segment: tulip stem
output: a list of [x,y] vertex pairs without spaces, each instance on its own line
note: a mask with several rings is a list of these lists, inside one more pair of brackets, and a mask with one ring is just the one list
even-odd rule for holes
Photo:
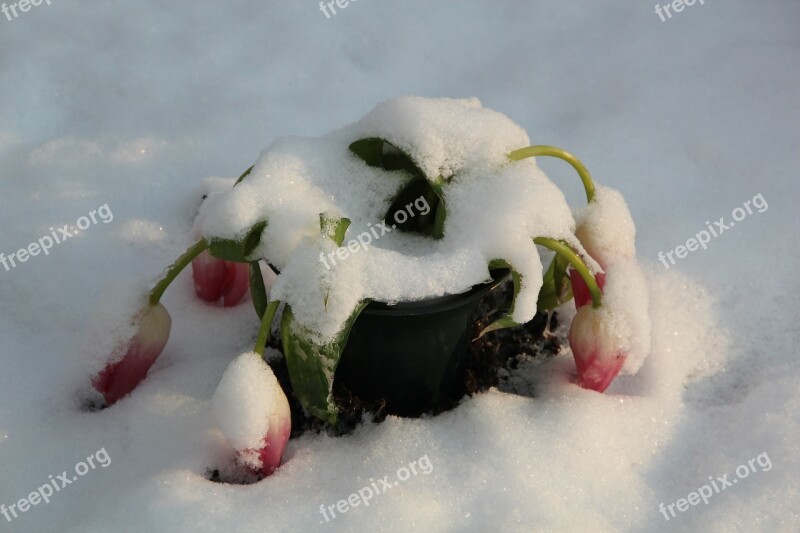
[[534,242],[555,252],[565,258],[570,264],[581,276],[589,289],[592,298],[593,308],[600,308],[602,304],[602,293],[594,277],[583,260],[564,242],[549,238],[543,237],[536,237]]
[[281,302],[278,300],[274,300],[269,302],[263,316],[254,351],[256,353],[263,356],[268,342],[272,323],[278,308]]
[[593,181],[587,169],[579,159],[572,154],[558,147],[543,145],[537,145],[515,150],[508,155],[510,161],[517,161],[536,156],[547,156],[559,158],[570,164],[578,173],[583,183],[588,202],[592,202],[595,195],[595,189]]
[[152,306],[157,305],[166,290],[169,286],[186,266],[190,264],[195,258],[208,248],[208,242],[204,239],[202,239],[189,248],[171,265],[164,271],[164,275],[155,285],[151,291],[149,297],[149,301]]

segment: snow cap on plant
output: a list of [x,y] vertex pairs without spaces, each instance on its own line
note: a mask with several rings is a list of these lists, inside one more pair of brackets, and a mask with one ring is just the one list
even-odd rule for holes
[[635,239],[635,226],[626,202],[619,192],[611,188],[595,184],[595,195],[588,205],[576,214],[576,229],[575,234],[585,249],[604,269],[619,260],[630,260],[636,258]]
[[[603,269],[613,268],[613,264],[620,261],[635,261],[635,226],[625,201],[621,194],[613,189],[595,183],[595,193],[588,205],[576,214],[576,235],[587,253],[599,263]],[[589,292],[585,283],[575,270],[570,270],[570,278],[577,309],[589,302]],[[595,274],[596,281],[602,290],[605,284],[605,272]]]
[[269,476],[278,468],[291,431],[291,414],[287,398],[273,372],[261,355],[253,352],[241,355],[231,363],[221,379],[212,400],[216,421],[226,440],[236,452],[238,462],[254,472]]

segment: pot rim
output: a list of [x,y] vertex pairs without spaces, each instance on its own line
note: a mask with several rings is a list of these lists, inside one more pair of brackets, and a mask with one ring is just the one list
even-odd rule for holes
[[490,270],[491,280],[474,286],[465,292],[420,300],[399,302],[394,304],[390,304],[383,302],[374,301],[367,305],[361,314],[377,316],[404,316],[430,314],[446,311],[462,306],[471,301],[477,300],[494,289],[507,279],[511,271],[506,268]]

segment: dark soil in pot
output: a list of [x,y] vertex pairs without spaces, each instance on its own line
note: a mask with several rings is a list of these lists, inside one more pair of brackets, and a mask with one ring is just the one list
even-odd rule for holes
[[[390,414],[404,416],[435,415],[453,408],[467,395],[471,396],[493,387],[507,388],[507,381],[521,364],[538,363],[548,360],[558,354],[565,342],[561,335],[545,334],[548,315],[539,313],[529,322],[518,327],[492,332],[479,339],[475,340],[482,329],[501,316],[507,307],[513,293],[513,283],[507,278],[496,290],[483,294],[475,307],[471,329],[468,333],[467,357],[455,386],[444,395],[418,412],[398,412],[392,409],[391,403],[379,396],[363,398],[348,387],[345,380],[335,379],[333,394],[340,409],[340,426],[334,430],[315,418],[305,415],[301,406],[291,393],[287,367],[284,359],[271,360],[270,365],[288,396],[292,412],[292,439],[310,430],[317,431],[325,430],[337,434],[347,434],[365,419],[380,423]],[[556,331],[559,317],[554,312],[550,319],[549,331]],[[281,352],[280,340],[273,339],[269,345]]]

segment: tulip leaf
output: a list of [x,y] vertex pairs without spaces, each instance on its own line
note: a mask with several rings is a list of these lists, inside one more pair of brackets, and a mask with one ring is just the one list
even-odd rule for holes
[[314,416],[332,425],[336,425],[338,421],[338,409],[333,400],[332,392],[335,372],[353,325],[363,309],[369,302],[364,300],[357,307],[345,323],[342,330],[333,341],[324,345],[317,344],[312,339],[312,335],[295,321],[290,306],[286,305],[281,322],[281,337],[285,356],[294,393],[304,409]]
[[441,184],[444,179],[440,177],[438,181],[432,185],[432,189],[436,194],[439,201],[436,207],[436,212],[432,234],[436,239],[440,239],[444,237],[444,227],[446,216],[446,208],[443,187]]
[[248,175],[250,175],[255,165],[254,165],[250,167],[236,180],[235,184],[234,182],[234,187],[244,180]]
[[514,288],[512,303],[508,313],[499,319],[493,322],[482,330],[476,338],[480,338],[487,333],[498,330],[518,326],[519,324],[511,318],[519,291],[521,287],[522,277],[520,273],[508,262],[502,259],[495,259],[489,262],[489,269],[506,268],[511,271]]
[[351,224],[351,220],[344,217],[340,217],[330,216],[325,213],[320,213],[320,226],[322,234],[330,238],[337,246],[341,246],[347,230]]
[[366,138],[351,143],[349,147],[350,151],[360,158],[365,161],[367,165],[374,167],[382,166],[383,154],[383,147],[384,143],[383,139],[377,138]]
[[236,262],[247,263],[258,258],[253,257],[253,253],[259,245],[261,241],[262,235],[267,225],[267,221],[263,221],[256,224],[240,239],[226,239],[210,238],[208,250],[211,255],[220,259]]
[[560,254],[556,254],[550,264],[543,278],[543,284],[538,297],[537,304],[537,309],[544,312],[553,310],[564,303],[572,299],[572,293],[571,286],[567,272],[569,265],[569,261]]
[[415,231],[439,239],[443,237],[446,214],[443,185],[446,180],[441,175],[434,178],[426,176],[410,156],[388,141],[380,138],[366,138],[353,142],[348,148],[368,165],[390,171],[402,170],[410,174],[413,178],[401,191],[388,210],[385,219],[393,225],[396,221],[394,214],[404,209],[408,204],[421,197],[425,197],[431,211],[425,215],[410,217],[403,223],[397,223],[397,227],[403,231]]
[[[414,178],[400,191],[386,212],[384,220],[401,231],[416,232],[426,235],[434,236],[436,218],[440,204],[440,200],[435,190],[428,181],[423,178]],[[417,204],[423,200],[425,204],[421,207]],[[427,206],[427,211],[423,215],[422,210]]]
[[[320,213],[320,226],[322,234],[328,237],[340,248],[342,244],[347,230],[351,223],[350,218],[330,216],[324,213]],[[328,288],[325,293],[324,300],[324,305],[326,309],[330,290],[330,288]]]
[[264,283],[259,261],[252,261],[249,266],[249,276],[251,296],[252,302],[259,318],[263,318],[268,302],[268,298],[265,285]]
[[425,177],[425,176],[409,155],[388,141],[381,138],[366,138],[352,142],[348,149],[370,166],[382,168],[387,171],[404,170],[416,177]]

